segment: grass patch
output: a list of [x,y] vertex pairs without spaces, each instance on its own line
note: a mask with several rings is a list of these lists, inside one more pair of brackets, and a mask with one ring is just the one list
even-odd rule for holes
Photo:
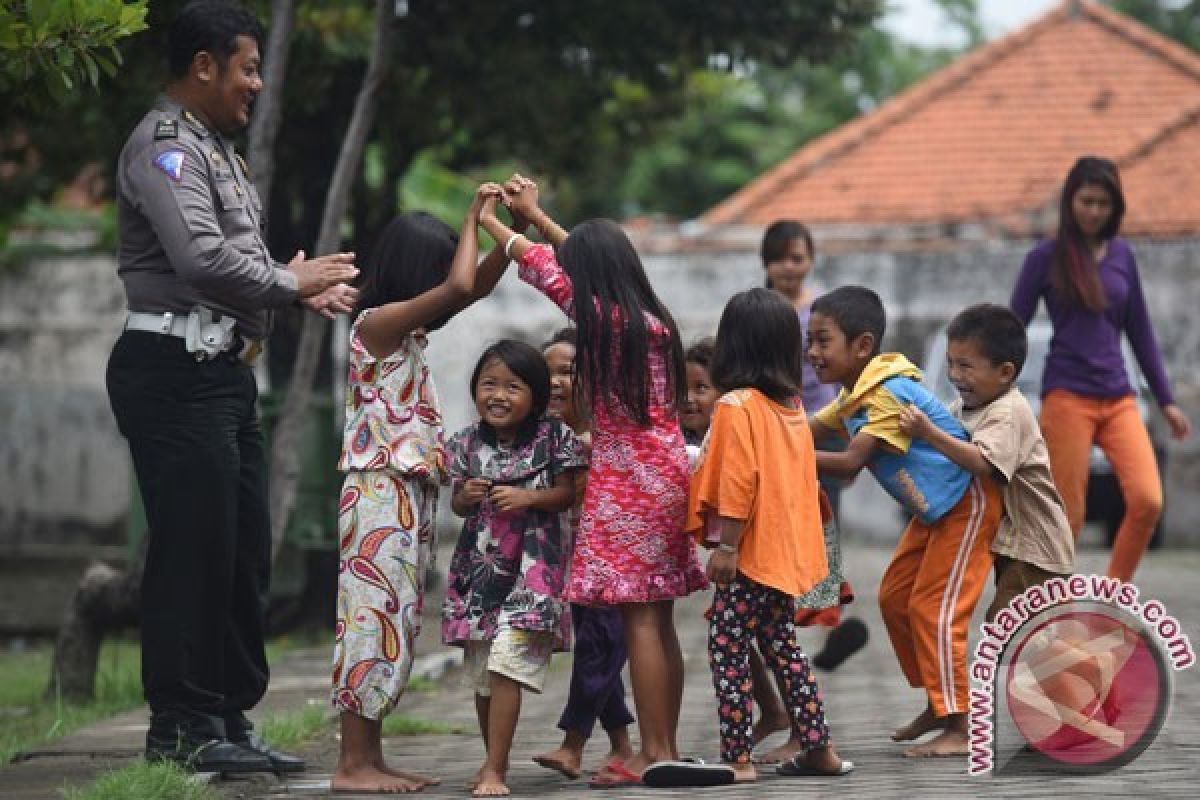
[[281,749],[289,749],[315,737],[327,723],[329,719],[324,706],[308,706],[299,711],[268,717],[258,728],[259,735],[274,747]]
[[392,714],[384,718],[382,729],[383,736],[407,736],[427,734],[460,734],[465,732],[462,727],[400,714]]
[[172,763],[150,763],[140,762],[123,769],[109,773],[88,787],[66,786],[63,791],[65,800],[160,800],[167,798],[174,800],[221,800],[221,795],[209,785],[194,780],[189,772]]
[[404,692],[414,692],[419,693],[435,691],[439,686],[438,682],[422,676],[411,678]]
[[141,705],[143,700],[140,678],[140,648],[134,641],[110,640],[105,642],[98,661],[95,701],[84,705],[71,704],[55,698],[45,698],[45,693],[52,662],[52,646],[48,644],[26,652],[0,654],[0,707],[3,711],[3,722],[0,726],[0,764],[8,763],[17,753],[35,748],[95,721]]

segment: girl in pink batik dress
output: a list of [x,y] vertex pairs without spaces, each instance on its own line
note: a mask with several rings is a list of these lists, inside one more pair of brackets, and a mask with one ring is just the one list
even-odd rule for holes
[[538,206],[536,185],[518,176],[506,183],[506,202],[514,213],[530,221],[558,250],[535,244],[509,229],[492,214],[481,215],[481,225],[520,265],[520,277],[551,299],[575,322],[578,333],[575,378],[579,393],[593,409],[593,449],[578,536],[571,562],[566,599],[583,605],[620,607],[623,617],[642,749],[625,763],[615,760],[597,773],[592,782],[598,789],[638,784],[650,764],[678,759],[676,733],[683,686],[683,661],[672,617],[674,599],[708,586],[691,541],[683,533],[688,491],[688,462],[678,412],[687,391],[682,350],[675,322],[652,289],[633,246],[617,224],[601,219],[582,223],[568,235]]

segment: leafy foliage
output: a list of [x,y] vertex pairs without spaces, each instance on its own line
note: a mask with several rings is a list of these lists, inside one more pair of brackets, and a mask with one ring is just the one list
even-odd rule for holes
[[1115,0],[1111,4],[1115,9],[1136,19],[1148,26],[1188,47],[1194,51],[1200,51],[1200,0]]
[[[8,92],[17,87],[22,89],[14,98],[23,105],[35,105],[51,101],[60,102],[79,86],[99,87],[101,72],[113,78],[123,58],[115,45],[119,40],[146,28],[147,0],[136,0],[128,4],[120,0],[26,0],[0,4],[0,92]],[[38,81],[43,91],[30,90]]]

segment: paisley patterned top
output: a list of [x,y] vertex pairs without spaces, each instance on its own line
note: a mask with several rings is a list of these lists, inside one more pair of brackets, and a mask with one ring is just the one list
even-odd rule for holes
[[[555,633],[555,648],[568,649],[570,640],[569,610],[562,596],[569,540],[561,513],[530,509],[501,513],[485,499],[471,516],[466,518],[450,564],[443,610],[443,642],[457,645],[469,640],[492,640],[500,627]],[[470,478],[487,478],[495,483],[531,489],[551,488],[557,474],[588,465],[584,446],[568,426],[558,420],[542,418],[532,439],[515,448],[486,441],[478,422],[453,436],[447,446],[451,481],[455,491]]]
[[366,309],[357,317],[350,330],[350,353],[345,404],[345,422],[342,451],[338,466],[342,472],[384,470],[424,478],[437,484],[445,481],[445,455],[442,419],[435,387],[424,357],[425,336],[411,333],[397,350],[382,360],[375,359],[363,345],[358,332],[361,323],[373,309]]

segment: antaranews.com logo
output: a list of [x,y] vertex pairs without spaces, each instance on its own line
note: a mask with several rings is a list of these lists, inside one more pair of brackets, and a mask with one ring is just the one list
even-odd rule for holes
[[1163,726],[1171,704],[1174,672],[1193,666],[1196,656],[1178,621],[1157,601],[1139,602],[1139,588],[1115,578],[1092,575],[1075,575],[1051,580],[1016,597],[992,622],[984,625],[971,667],[970,741],[969,770],[970,775],[1034,770],[1049,765],[1056,771],[1099,773],[1130,763],[1152,743]]

